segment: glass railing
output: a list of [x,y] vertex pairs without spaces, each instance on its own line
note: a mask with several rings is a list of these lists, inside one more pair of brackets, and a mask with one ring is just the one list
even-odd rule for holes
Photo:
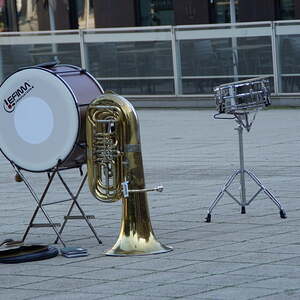
[[271,79],[272,92],[276,95],[283,94],[300,94],[300,26],[300,21],[281,21],[277,22],[266,22],[206,25],[142,27],[59,31],[0,33],[0,75],[2,80],[7,76],[21,67],[33,65],[57,59],[62,63],[72,64],[84,67],[98,79],[104,89],[109,89],[126,96],[173,95],[179,96],[190,95],[204,96],[212,94],[213,87],[228,82],[260,76],[265,76]]

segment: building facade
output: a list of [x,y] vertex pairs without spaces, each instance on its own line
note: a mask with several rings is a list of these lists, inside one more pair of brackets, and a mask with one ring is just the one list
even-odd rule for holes
[[63,63],[81,66],[95,76],[105,89],[113,90],[119,94],[133,96],[199,96],[211,95],[214,87],[224,83],[260,76],[270,78],[272,92],[276,95],[300,95],[300,65],[296,62],[300,61],[300,19],[300,0],[136,0],[0,0],[0,28],[3,32],[0,36],[0,77],[1,81],[19,68],[56,60]]
[[300,1],[296,0],[196,0],[82,0],[0,0],[0,31],[33,31],[57,29],[99,28],[118,27],[173,25],[205,24],[226,23],[232,21],[230,11],[230,3],[235,6],[235,21],[240,22],[271,21],[300,19]]

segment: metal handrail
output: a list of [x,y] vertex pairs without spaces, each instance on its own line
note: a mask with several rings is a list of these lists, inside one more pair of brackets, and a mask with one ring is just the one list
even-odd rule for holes
[[[181,73],[181,64],[184,63],[184,59],[180,53],[180,45],[181,41],[191,39],[195,41],[206,39],[210,40],[214,39],[225,38],[221,33],[223,28],[227,38],[237,39],[245,37],[243,30],[246,30],[247,36],[254,36],[258,33],[262,36],[273,38],[270,46],[272,50],[273,64],[273,74],[247,74],[239,75],[240,78],[253,77],[260,75],[269,76],[274,78],[276,95],[298,95],[300,91],[295,93],[287,92],[283,93],[280,88],[280,83],[283,78],[288,76],[292,78],[299,77],[299,72],[295,73],[282,73],[279,69],[281,56],[278,53],[277,41],[278,37],[288,35],[290,25],[290,31],[294,36],[297,29],[300,24],[300,20],[283,21],[244,22],[236,23],[210,24],[165,26],[129,27],[108,28],[44,31],[20,32],[4,32],[0,33],[0,52],[3,45],[27,45],[34,44],[35,38],[37,44],[47,44],[51,45],[62,44],[78,44],[81,58],[81,63],[83,67],[89,69],[89,53],[86,49],[90,43],[94,43],[99,44],[107,42],[149,42],[157,40],[171,43],[166,45],[172,50],[173,72],[170,76],[148,76],[146,72],[140,76],[104,77],[98,76],[100,80],[106,81],[127,80],[168,80],[173,79],[175,88],[173,96],[188,95],[182,92],[182,81],[187,79],[191,80],[195,79],[223,79],[227,78],[230,80],[236,75],[232,73],[228,75],[206,75],[200,72],[187,76]],[[281,26],[285,30],[275,30]],[[51,55],[51,51],[42,55]],[[0,72],[4,69],[0,64]],[[2,53],[3,61],[6,60]],[[299,32],[299,44],[300,42],[300,30]],[[237,51],[233,47],[231,51]],[[232,36],[229,35],[232,29]],[[202,55],[200,48],[199,55]],[[108,38],[111,34],[112,38]]]

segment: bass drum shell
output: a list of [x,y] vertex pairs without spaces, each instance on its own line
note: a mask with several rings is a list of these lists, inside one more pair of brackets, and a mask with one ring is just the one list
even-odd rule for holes
[[85,114],[88,104],[93,100],[103,94],[103,89],[94,77],[84,70],[78,67],[70,65],[36,66],[23,68],[12,74],[2,83],[0,91],[0,148],[5,157],[21,169],[33,172],[42,172],[49,171],[56,167],[60,168],[70,168],[79,167],[86,162]]

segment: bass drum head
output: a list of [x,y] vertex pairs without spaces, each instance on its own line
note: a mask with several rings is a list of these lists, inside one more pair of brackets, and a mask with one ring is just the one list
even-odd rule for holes
[[16,72],[6,79],[3,83],[0,90],[0,148],[3,153],[8,159],[19,167],[23,169],[35,172],[40,172],[48,170],[56,166],[59,160],[64,161],[72,150],[77,139],[79,127],[79,114],[74,95],[65,83],[58,77],[54,74],[44,69],[38,68],[27,68]]

